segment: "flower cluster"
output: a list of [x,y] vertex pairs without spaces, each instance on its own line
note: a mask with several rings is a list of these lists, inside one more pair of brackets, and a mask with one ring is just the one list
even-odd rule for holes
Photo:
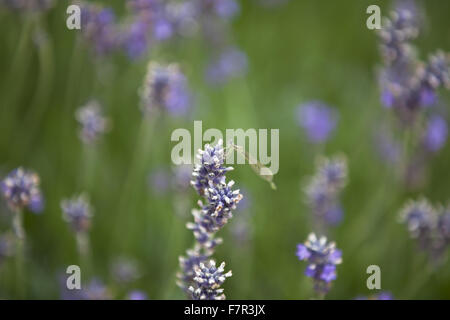
[[[193,209],[194,222],[187,224],[187,228],[193,231],[196,242],[194,248],[187,251],[187,257],[180,257],[180,264],[182,272],[178,275],[180,287],[184,289],[194,299],[220,299],[225,298],[219,287],[226,278],[222,278],[223,264],[217,270],[214,263],[205,264],[214,251],[215,247],[223,241],[215,237],[216,233],[232,218],[232,211],[236,209],[236,205],[243,198],[238,190],[233,190],[234,181],[226,182],[225,174],[233,168],[224,166],[224,152],[222,139],[215,146],[205,145],[205,150],[199,150],[198,156],[199,160],[194,169],[191,183],[199,195],[203,197],[206,202],[199,201],[200,209]],[[203,279],[212,275],[217,282],[206,284]]]
[[0,184],[0,189],[10,209],[16,212],[21,210],[27,208],[36,213],[43,211],[43,199],[41,191],[39,187],[40,183],[39,176],[35,173],[19,167],[8,174]]
[[366,296],[359,296],[354,299],[356,300],[394,300],[394,299],[391,293],[383,291],[379,293],[374,295]]
[[[392,109],[410,138],[402,142],[397,142],[392,134],[391,141],[384,139],[379,147],[383,157],[388,159],[391,164],[397,165],[405,184],[409,188],[417,188],[424,181],[427,159],[445,146],[448,133],[448,124],[441,111],[437,110],[438,92],[440,88],[450,89],[450,55],[439,50],[428,57],[427,61],[421,61],[412,42],[419,35],[419,23],[422,19],[420,12],[413,1],[398,1],[390,17],[385,19],[383,28],[379,30],[380,48],[383,59],[383,65],[380,69],[379,76],[379,85],[381,93],[381,101],[385,107]],[[399,156],[399,145],[404,145],[403,153]]]
[[129,58],[134,60],[146,55],[149,50],[171,39],[185,38],[198,34],[202,35],[211,50],[213,59],[207,67],[206,78],[209,83],[220,84],[230,79],[245,73],[247,68],[247,59],[245,54],[235,47],[230,41],[228,24],[239,13],[239,3],[234,0],[191,0],[187,1],[165,0],[128,0],[127,5],[129,10],[124,18],[118,22],[112,9],[83,1],[79,3],[82,13],[81,20],[83,37],[97,55],[105,55],[114,52],[124,52]]
[[450,210],[441,207],[435,208],[425,199],[423,198],[416,201],[409,201],[400,212],[400,218],[403,223],[405,223],[412,237],[418,240],[420,248],[428,252],[433,259],[439,259],[445,251],[450,243]]
[[347,163],[345,158],[341,156],[321,159],[318,163],[317,171],[307,186],[305,190],[308,205],[310,206],[314,214],[316,222],[322,227],[329,224],[332,225],[339,223],[341,221],[343,213],[342,208],[339,202],[339,196],[347,181]]
[[93,143],[98,140],[101,135],[107,131],[108,127],[108,119],[105,118],[102,113],[100,104],[96,100],[91,100],[83,106],[79,108],[76,112],[76,118],[81,126],[80,133],[80,137],[83,142],[89,144]]
[[111,272],[114,279],[117,283],[122,284],[126,284],[130,283],[139,278],[140,278],[141,274],[140,269],[136,261],[122,257],[121,257],[114,261],[111,267]]
[[65,221],[67,221],[75,232],[87,232],[91,225],[92,209],[90,203],[85,195],[80,195],[74,197],[70,199],[66,199],[61,202],[61,206],[63,213],[63,217]]
[[156,111],[160,110],[161,111],[165,110],[173,115],[184,115],[189,111],[190,103],[190,94],[187,85],[187,81],[184,75],[176,64],[162,65],[151,61],[148,66],[147,73],[141,92],[141,102],[143,111],[147,114],[152,114]]
[[398,6],[389,18],[385,20],[384,27],[379,31],[381,53],[384,59],[384,65],[380,73],[380,85],[382,93],[382,103],[389,108],[394,108],[401,120],[407,123],[415,121],[418,111],[435,103],[436,99],[436,91],[441,87],[450,88],[450,56],[440,51],[430,56],[426,64],[416,57],[415,51],[410,42],[416,38],[419,30],[417,9],[410,3],[408,5]]
[[214,260],[211,260],[206,263],[200,263],[199,265],[195,265],[194,269],[195,275],[194,280],[198,286],[195,288],[191,286],[188,290],[191,292],[193,300],[224,300],[225,296],[221,287],[227,277],[231,277],[232,273],[231,271],[224,273],[225,262],[224,262],[217,268]]
[[86,2],[80,2],[81,12],[81,29],[83,37],[92,47],[95,53],[99,55],[105,55],[114,51],[118,45],[118,28],[116,22],[116,17],[114,11],[110,8]]
[[148,297],[146,293],[140,290],[133,290],[128,293],[127,298],[129,300],[148,300]]
[[308,265],[305,271],[306,276],[313,278],[315,291],[320,294],[326,294],[330,288],[331,282],[336,279],[336,266],[342,262],[342,252],[336,248],[336,246],[334,242],[327,243],[327,239],[323,236],[318,239],[314,233],[311,233],[305,243],[297,245],[297,256],[299,260],[308,262]]
[[447,139],[448,133],[448,126],[446,120],[441,116],[436,114],[429,117],[422,140],[423,147],[428,151],[432,152],[436,152],[440,150],[445,144]]
[[311,101],[300,105],[297,109],[297,116],[298,124],[304,129],[309,140],[313,143],[323,143],[328,139],[336,127],[338,118],[337,112],[333,109],[319,101]]
[[246,72],[248,64],[247,57],[245,53],[236,48],[229,48],[221,52],[218,57],[211,62],[207,68],[206,74],[206,78],[208,81],[208,83],[215,84],[220,84],[224,83],[233,78],[242,76]]

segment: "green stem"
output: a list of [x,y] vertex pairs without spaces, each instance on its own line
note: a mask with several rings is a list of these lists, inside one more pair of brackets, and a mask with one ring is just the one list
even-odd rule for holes
[[24,267],[25,269],[24,258],[24,249],[25,233],[23,227],[23,210],[19,210],[14,213],[13,220],[13,228],[17,239],[16,248],[16,290],[17,298],[22,299],[25,297],[25,274]]
[[91,258],[91,254],[89,237],[87,233],[85,232],[78,232],[76,235],[77,247],[80,259],[81,265],[81,269],[82,267],[84,271],[84,274],[88,274],[88,278],[91,274],[92,269]]

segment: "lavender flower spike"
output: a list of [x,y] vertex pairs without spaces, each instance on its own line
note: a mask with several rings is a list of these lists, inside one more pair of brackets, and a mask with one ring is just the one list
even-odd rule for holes
[[68,222],[71,226],[74,231],[78,233],[88,231],[91,225],[92,209],[90,203],[85,195],[79,195],[81,196],[76,196],[70,199],[66,199],[61,202],[61,207],[63,212],[63,216],[64,220]]
[[227,277],[231,276],[231,272],[224,274],[224,266],[223,262],[217,269],[214,260],[207,261],[212,255],[216,246],[221,243],[222,239],[216,237],[216,233],[232,218],[232,214],[242,197],[239,190],[233,190],[234,181],[226,182],[225,174],[233,168],[224,166],[224,153],[223,142],[221,139],[216,146],[205,145],[205,149],[198,152],[199,163],[194,168],[191,184],[200,196],[204,198],[205,202],[199,201],[200,209],[191,210],[195,221],[187,224],[187,228],[192,230],[196,241],[193,249],[187,250],[187,257],[179,257],[181,270],[178,276],[178,285],[193,299],[205,299],[209,300],[226,299],[220,286]]
[[141,102],[143,111],[148,114],[152,114],[156,111],[166,111],[175,116],[184,115],[189,111],[190,105],[190,94],[187,85],[187,81],[184,75],[176,64],[162,65],[151,61],[148,66],[147,73],[144,84],[141,90]]
[[214,260],[211,260],[207,263],[201,263],[194,268],[195,274],[194,280],[197,285],[195,289],[193,286],[189,287],[189,290],[192,294],[193,300],[225,300],[225,296],[221,287],[227,277],[231,277],[232,273],[231,271],[224,273],[225,262],[224,262],[217,268]]
[[312,178],[305,190],[307,203],[311,207],[316,221],[320,224],[319,227],[322,227],[326,225],[334,225],[340,222],[343,214],[339,199],[340,194],[347,182],[347,165],[346,158],[339,156],[331,158],[324,158],[319,161],[317,167],[317,172]]
[[93,143],[98,140],[101,135],[107,131],[108,127],[108,119],[102,116],[101,108],[100,104],[96,100],[91,100],[85,105],[79,108],[76,112],[76,118],[81,125],[80,136],[81,140],[85,143],[89,144]]
[[39,189],[40,180],[37,174],[19,167],[8,174],[0,184],[0,189],[10,209],[16,212],[28,207],[32,212],[41,212],[43,205],[43,200],[40,188]]
[[311,233],[308,237],[307,241],[303,244],[298,244],[297,249],[297,256],[299,260],[303,260],[308,262],[308,265],[305,271],[306,276],[313,278],[314,282],[314,288],[317,293],[323,295],[329,291],[331,285],[331,281],[337,279],[336,270],[336,265],[342,263],[342,254],[340,250],[336,249],[336,246],[334,242],[327,243],[327,239],[323,236],[318,239],[314,233]]
[[331,108],[319,101],[311,101],[297,107],[297,117],[299,125],[304,129],[310,142],[315,143],[322,143],[329,139],[337,124],[338,116],[335,110]]
[[421,243],[425,245],[428,241],[430,236],[431,231],[434,227],[436,223],[437,219],[437,212],[429,202],[425,199],[421,199],[417,201],[409,201],[400,212],[400,217],[401,221],[405,223],[412,237],[419,239]]

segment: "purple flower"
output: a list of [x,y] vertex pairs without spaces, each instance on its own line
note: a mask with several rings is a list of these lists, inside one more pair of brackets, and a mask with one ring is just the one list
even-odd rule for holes
[[345,158],[339,156],[330,159],[324,158],[319,161],[317,167],[317,172],[311,179],[305,190],[307,203],[311,208],[314,214],[316,221],[322,225],[334,225],[338,223],[342,220],[343,212],[342,208],[339,202],[339,197],[342,190],[347,182],[347,163]]
[[0,183],[0,189],[10,209],[14,211],[18,211],[23,209],[26,207],[32,211],[37,213],[42,211],[43,207],[43,200],[41,191],[39,187],[40,183],[39,176],[35,173],[19,167],[8,174]]
[[148,67],[147,75],[141,93],[142,108],[145,112],[150,114],[158,110],[165,110],[174,116],[186,115],[190,107],[190,94],[187,87],[187,81],[184,75],[182,74],[177,65],[173,64],[169,65],[162,65],[152,62],[151,62]]
[[422,238],[424,239],[428,237],[436,222],[437,213],[430,203],[425,199],[421,199],[417,201],[411,201],[406,204],[400,213],[400,217],[402,221],[406,224],[411,234],[414,238]]
[[248,65],[247,56],[241,51],[235,48],[228,48],[219,55],[219,57],[208,66],[207,71],[206,77],[209,82],[213,84],[220,84],[225,82],[233,78],[239,77],[243,75],[247,70]]
[[239,7],[238,3],[234,0],[213,0],[216,14],[221,17],[226,19],[230,19],[234,17],[239,11]]
[[142,291],[138,290],[134,290],[130,292],[129,291],[128,298],[126,299],[131,300],[148,300],[148,297],[146,293]]
[[96,279],[93,279],[83,290],[83,298],[87,300],[110,300],[112,299],[111,294],[109,290],[100,280]]
[[389,292],[380,292],[378,295],[378,300],[393,300],[393,297],[391,293]]
[[61,202],[61,206],[63,213],[63,219],[71,225],[72,229],[76,232],[85,232],[89,229],[91,225],[92,209],[90,203],[85,195],[80,195],[74,197],[70,199],[66,199]]
[[187,292],[192,299],[224,299],[223,290],[218,288],[231,273],[223,274],[223,264],[217,269],[213,260],[208,263],[205,262],[213,253],[216,246],[221,243],[222,239],[216,237],[216,233],[232,218],[232,214],[242,197],[239,190],[233,190],[234,181],[226,182],[225,174],[232,169],[224,167],[224,152],[223,143],[221,139],[214,148],[207,144],[203,150],[199,150],[197,157],[199,160],[194,169],[192,184],[200,196],[204,198],[206,203],[199,202],[200,209],[191,210],[195,221],[187,224],[187,228],[193,231],[196,242],[193,249],[187,250],[187,257],[180,257],[180,263],[181,271],[178,275],[178,285]]
[[386,88],[382,91],[381,100],[382,104],[387,108],[389,108],[393,107],[395,99],[394,100],[394,95]]
[[448,132],[448,128],[447,123],[444,118],[438,115],[433,115],[428,121],[424,138],[424,144],[427,149],[433,152],[440,150],[445,144],[447,139]]
[[169,38],[173,35],[173,28],[172,24],[166,19],[164,18],[160,18],[154,23],[153,28],[154,37],[158,40],[165,40]]
[[87,144],[91,144],[97,141],[101,135],[107,131],[108,127],[108,120],[102,115],[101,108],[100,104],[95,100],[91,100],[83,106],[79,108],[76,112],[76,118],[81,125],[80,134],[80,138],[83,142]]
[[208,144],[206,145],[204,150],[200,150],[197,156],[199,163],[195,167],[192,175],[194,178],[191,182],[192,186],[196,189],[197,193],[201,196],[205,195],[205,190],[210,186],[210,180],[212,184],[217,184],[221,182],[224,178],[226,173],[232,170],[232,167],[225,167],[224,164],[225,158],[223,146],[223,142],[222,141],[213,147]]
[[135,21],[128,27],[123,36],[123,44],[127,53],[128,57],[131,59],[136,59],[140,57],[147,52],[150,44],[150,40],[148,35],[150,27],[148,23],[141,19]]
[[81,23],[82,25],[81,30],[83,35],[86,40],[93,48],[96,53],[100,55],[108,54],[117,48],[119,32],[117,32],[116,19],[114,12],[111,8],[104,8],[94,4],[83,2],[81,6]]
[[358,300],[393,300],[393,297],[391,293],[383,291],[379,293],[374,295],[368,296],[359,296],[354,299]]
[[318,101],[312,101],[299,106],[297,110],[297,117],[299,125],[305,130],[309,140],[313,143],[324,143],[336,128],[338,116],[335,110]]
[[314,282],[314,287],[317,292],[321,294],[326,294],[330,288],[331,281],[335,280],[337,276],[336,271],[336,266],[342,262],[342,254],[340,250],[336,249],[334,242],[327,243],[326,237],[317,238],[315,234],[311,233],[308,237],[308,240],[303,244],[298,244],[296,254],[299,260],[309,262],[305,271],[306,276],[313,278]]
[[121,257],[114,261],[111,267],[111,271],[115,281],[121,284],[127,284],[139,278],[141,275],[137,262],[133,260]]
[[149,176],[149,182],[150,186],[154,192],[155,191],[158,194],[163,194],[167,192],[169,190],[170,186],[170,180],[171,178],[169,174],[168,170],[167,170],[163,168],[159,168],[151,173]]
[[379,32],[380,40],[380,47],[384,62],[383,68],[380,70],[379,79],[382,103],[389,108],[394,108],[398,117],[405,123],[409,124],[415,121],[417,114],[421,109],[433,105],[437,99],[436,91],[441,87],[450,88],[450,56],[440,51],[430,57],[426,63],[419,60],[411,43],[418,35],[419,10],[415,7],[414,2],[402,1],[396,8]]
[[193,168],[191,165],[177,165],[177,166],[173,168],[173,187],[175,190],[182,191],[186,191],[191,185],[190,181],[191,181],[192,176]]
[[205,263],[201,263],[194,267],[195,274],[194,281],[197,287],[190,286],[189,290],[192,294],[192,298],[195,300],[224,300],[225,296],[221,287],[227,277],[231,277],[232,273],[231,271],[224,273],[225,262],[224,262],[217,268],[214,260],[210,260],[209,262]]
[[422,88],[422,89],[419,94],[420,94],[419,100],[421,105],[426,106],[424,107],[433,105],[436,101],[436,95],[434,91],[429,88],[425,87],[426,88]]
[[416,201],[409,201],[400,212],[400,221],[406,224],[411,236],[418,241],[420,248],[428,253],[434,261],[440,259],[450,243],[450,233],[448,232],[450,229],[450,214],[448,209],[443,209],[441,205],[435,208],[424,198]]

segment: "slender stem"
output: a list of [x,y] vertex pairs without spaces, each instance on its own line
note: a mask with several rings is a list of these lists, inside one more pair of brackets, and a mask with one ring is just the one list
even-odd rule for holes
[[76,235],[77,247],[80,259],[81,267],[84,271],[84,273],[90,275],[91,273],[91,265],[92,267],[91,260],[91,254],[89,237],[87,233],[85,232],[78,232]]
[[25,236],[25,233],[23,227],[23,212],[22,210],[18,210],[18,211],[14,213],[13,220],[13,227],[15,234],[19,240],[24,240]]
[[16,293],[18,298],[24,298],[25,294],[25,282],[24,275],[25,277],[24,266],[25,268],[24,261],[24,247],[25,233],[23,227],[23,210],[19,210],[14,213],[13,220],[13,228],[17,239],[16,246]]
[[84,173],[80,175],[79,180],[80,187],[82,187],[89,192],[91,191],[92,184],[96,177],[97,157],[98,155],[96,147],[98,146],[84,144],[82,152],[82,165],[80,172]]

